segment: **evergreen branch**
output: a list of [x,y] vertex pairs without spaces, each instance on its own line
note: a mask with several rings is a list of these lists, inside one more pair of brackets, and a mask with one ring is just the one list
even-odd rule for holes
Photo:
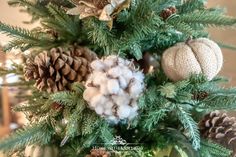
[[187,132],[187,137],[188,135],[192,142],[192,144],[194,149],[196,149],[196,150],[200,148],[200,134],[199,132],[197,123],[192,119],[191,114],[183,110],[183,108],[177,105],[176,108],[177,106],[177,115],[179,120],[183,125],[185,129]]
[[[231,93],[225,93],[227,92],[220,94],[222,93],[217,94],[213,94],[211,95],[200,103],[202,103],[205,105],[202,108],[208,111],[221,110],[229,110],[236,109],[236,95],[235,90],[231,92],[234,92],[230,94]],[[225,105],[222,105],[223,104]]]
[[22,149],[29,145],[36,143],[43,144],[47,144],[51,141],[52,131],[48,125],[44,122],[40,122],[40,123],[29,126],[23,129],[18,130],[7,138],[3,139],[0,143],[0,150],[8,152],[8,151],[13,150],[11,151]]
[[16,105],[13,107],[13,111],[16,112],[22,112],[31,111],[32,113],[33,110],[37,110],[41,108],[42,106],[42,104],[18,104],[20,105]]
[[51,100],[58,103],[68,107],[72,107],[77,105],[79,97],[75,92],[69,92],[65,91],[67,92],[61,92],[55,93],[52,95],[51,96]]
[[0,23],[0,31],[5,34],[9,36],[14,37],[21,38],[29,40],[37,41],[37,38],[28,30],[21,28],[8,25],[1,22]]
[[230,157],[232,152],[231,150],[227,149],[222,146],[212,142],[205,140],[201,140],[201,146],[200,153],[201,157],[209,157],[207,156],[212,157]]
[[186,14],[180,15],[170,19],[173,23],[176,22],[180,22],[187,23],[192,25],[195,24],[199,25],[201,24],[205,26],[234,26],[236,23],[236,19],[234,18],[222,15],[214,11],[204,10],[202,11],[198,11]]
[[184,14],[193,12],[197,10],[203,10],[205,8],[205,4],[206,0],[187,0],[181,5],[177,6],[178,12],[180,14]]
[[149,113],[148,112],[148,117],[146,119],[148,120],[144,121],[144,125],[143,127],[148,129],[148,131],[150,131],[157,126],[160,121],[160,120],[164,119],[167,115],[168,110],[163,108],[160,109],[156,111],[153,111]]

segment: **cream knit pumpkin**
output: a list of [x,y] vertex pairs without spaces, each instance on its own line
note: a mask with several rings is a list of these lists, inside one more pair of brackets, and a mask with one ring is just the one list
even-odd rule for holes
[[218,74],[222,67],[223,63],[223,58],[221,50],[219,46],[214,42],[206,38],[198,38],[200,39],[191,40],[185,43],[179,43],[165,51],[162,58],[162,66],[165,73],[171,80],[175,81],[179,81],[187,78],[192,74],[198,74],[202,73],[210,80],[212,79]]

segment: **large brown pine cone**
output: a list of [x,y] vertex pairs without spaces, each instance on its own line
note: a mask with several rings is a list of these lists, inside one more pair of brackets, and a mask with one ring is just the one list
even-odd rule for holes
[[60,48],[52,48],[49,53],[45,51],[39,54],[33,59],[27,59],[26,64],[24,69],[25,73],[25,80],[36,80],[35,86],[42,91],[46,90],[48,92],[54,92],[66,90],[69,90],[71,83],[76,82],[80,82],[85,80],[90,72],[90,62],[94,60],[96,57],[95,53],[88,49],[89,48],[74,46],[66,49]]
[[233,157],[236,157],[236,121],[234,117],[230,117],[225,113],[220,113],[219,111],[215,111],[208,114],[204,117],[202,121],[200,121],[199,125],[201,136],[204,138],[209,139],[219,144],[220,144],[233,151]]
[[89,152],[92,152],[90,154],[85,156],[86,157],[109,157],[112,155],[104,149],[102,148],[98,149],[93,149]]

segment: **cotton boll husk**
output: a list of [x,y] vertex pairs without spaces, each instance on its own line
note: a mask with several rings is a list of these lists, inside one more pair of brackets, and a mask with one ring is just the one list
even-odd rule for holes
[[129,117],[131,109],[131,107],[127,105],[123,105],[119,106],[119,107],[117,111],[117,113],[120,119],[124,119]]
[[96,60],[92,62],[91,65],[92,69],[100,71],[104,71],[106,69],[106,65],[102,62],[100,60]]
[[118,80],[119,82],[120,87],[123,89],[127,88],[128,84],[128,81],[127,83],[123,76],[119,76]]
[[86,89],[83,94],[83,98],[87,101],[89,101],[94,97],[99,94],[99,90],[97,88],[93,87],[90,87],[86,88]]
[[108,79],[107,86],[108,90],[110,94],[117,94],[118,93],[120,89],[119,85],[118,80],[114,79],[110,79],[109,81]]
[[121,74],[121,70],[120,67],[116,66],[118,67],[111,68],[108,72],[108,75],[114,78],[118,78]]
[[144,87],[142,83],[141,83],[137,80],[133,80],[133,81],[130,85],[129,92],[131,97],[134,98],[138,97],[140,93],[142,93]]

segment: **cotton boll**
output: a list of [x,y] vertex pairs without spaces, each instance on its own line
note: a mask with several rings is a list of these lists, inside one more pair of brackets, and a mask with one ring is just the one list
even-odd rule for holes
[[112,110],[110,109],[105,109],[104,114],[108,116],[112,116],[113,114]]
[[113,68],[112,68],[108,71],[108,75],[114,78],[118,78],[121,74],[121,70],[118,66]]
[[127,82],[128,82],[133,78],[133,74],[131,70],[127,67],[122,67],[121,71],[122,69],[122,75],[126,81]]
[[91,65],[91,66],[93,70],[104,71],[106,69],[106,65],[101,61],[100,60],[96,60],[92,62]]
[[144,74],[142,72],[138,71],[134,73],[133,72],[133,77],[137,80],[141,82],[143,82],[144,78]]
[[125,78],[121,76],[120,75],[118,79],[120,87],[123,89],[127,88],[128,84],[128,82],[126,82]]
[[97,105],[102,105],[106,103],[108,101],[106,97],[101,94],[96,95],[95,98],[94,96],[90,102],[90,107],[95,108],[96,108]]
[[95,108],[95,112],[100,115],[102,115],[104,111],[104,109],[102,105],[97,105]]
[[108,56],[104,61],[104,64],[108,67],[112,67],[113,66],[117,63],[118,59],[118,57],[114,55],[110,55],[112,56]]
[[110,101],[109,99],[109,102],[108,100],[106,104],[104,104],[104,108],[107,109],[112,110],[112,108],[114,104],[111,99]]
[[104,95],[109,95],[110,94],[106,83],[102,83],[104,84],[100,84],[100,93]]
[[124,119],[129,117],[131,109],[131,107],[127,105],[123,105],[119,106],[119,107],[117,111],[117,113],[120,119]]
[[124,105],[128,105],[130,102],[130,96],[128,94],[122,93],[124,94],[113,95],[112,98],[115,103],[119,106]]
[[134,80],[130,85],[129,92],[131,97],[134,98],[138,97],[140,93],[142,93],[144,86],[143,87],[142,83],[138,82],[140,81]]
[[94,97],[99,94],[99,90],[97,88],[93,87],[90,87],[86,88],[86,89],[83,94],[83,98],[87,101],[89,101]]
[[107,81],[107,79],[106,75],[102,72],[99,71],[94,73],[94,78],[93,82],[95,85],[99,85]]
[[113,116],[109,116],[107,119],[108,121],[114,124],[116,124],[120,121],[119,120],[117,117]]
[[117,94],[118,93],[120,89],[118,81],[115,79],[112,79],[108,80],[107,84],[108,90],[110,94]]

